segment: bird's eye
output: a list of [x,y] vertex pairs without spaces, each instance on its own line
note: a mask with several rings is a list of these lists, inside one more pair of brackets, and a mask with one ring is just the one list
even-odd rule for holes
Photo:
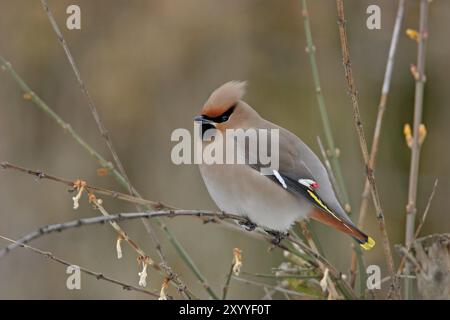
[[218,121],[215,121],[219,123],[220,123],[228,121],[236,106],[237,105],[232,105],[228,110],[218,117]]

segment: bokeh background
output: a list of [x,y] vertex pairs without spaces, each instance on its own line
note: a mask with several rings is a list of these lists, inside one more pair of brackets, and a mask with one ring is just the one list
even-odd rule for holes
[[[248,80],[249,84],[245,100],[266,118],[291,130],[319,152],[315,137],[324,134],[316,102],[308,58],[299,1],[270,1],[244,0],[90,1],[61,0],[48,2],[60,26],[133,184],[146,198],[165,202],[181,208],[216,209],[204,186],[197,168],[193,165],[175,166],[170,159],[170,134],[176,128],[192,128],[192,120],[212,90],[229,80]],[[39,2],[24,0],[0,0],[0,52],[29,84],[31,88],[105,157],[110,157],[64,53]],[[6,72],[0,74],[0,159],[71,179],[82,178],[95,185],[123,191],[112,178],[97,176],[98,164],[58,126],[29,101],[24,100],[16,84]],[[421,155],[418,206],[418,215],[422,213],[436,177],[441,180],[422,234],[449,232],[450,227],[449,204],[450,152],[448,146],[450,134],[449,52],[450,1],[432,2],[430,11],[428,51],[426,60],[427,76],[423,119],[429,131]],[[408,69],[416,60],[416,43],[405,35],[405,28],[418,28],[419,0],[407,3],[380,145],[376,173],[390,237],[393,243],[403,243],[410,155],[402,132],[404,123],[413,121],[414,81]],[[354,211],[358,211],[364,180],[364,169],[352,118],[351,106],[344,79],[334,1],[309,1],[312,29],[323,88],[336,142],[341,152],[340,160]],[[366,134],[371,140],[397,3],[389,0],[345,0],[352,61]],[[84,199],[77,211],[72,210],[71,196],[62,185],[46,181],[36,182],[32,177],[10,171],[0,171],[0,235],[17,238],[43,225],[98,215]],[[178,218],[166,222],[216,291],[220,291],[231,262],[233,247],[241,247],[244,257],[244,271],[268,273],[284,259],[279,249],[268,252],[266,243],[215,225],[205,225],[193,218]],[[138,293],[124,291],[113,285],[82,276],[82,290],[67,291],[65,268],[20,248],[0,262],[0,298],[124,298],[147,298]],[[124,258],[117,261],[115,249],[116,234],[107,226],[90,226],[40,238],[33,245],[75,263],[137,285],[137,267],[134,253],[124,245]],[[314,223],[328,259],[348,274],[351,252],[349,238]],[[197,280],[158,230],[170,263],[187,284],[201,297],[207,297]],[[123,222],[124,227],[151,256],[157,257],[140,221]],[[229,298],[261,298],[265,293],[262,289],[232,281]],[[71,3],[81,6],[82,30],[69,31],[65,27],[66,9]],[[377,3],[382,9],[382,30],[366,29],[366,7]],[[366,262],[380,265],[386,276],[382,245],[366,254]],[[135,211],[133,206],[105,198],[105,207],[112,213]],[[374,213],[371,207],[365,229],[376,238],[380,237]],[[151,270],[149,278],[150,288],[159,290],[162,278]]]

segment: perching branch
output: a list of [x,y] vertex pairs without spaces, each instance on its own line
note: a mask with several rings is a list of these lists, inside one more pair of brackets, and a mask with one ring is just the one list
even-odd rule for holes
[[[416,205],[418,185],[419,164],[421,147],[421,143],[419,143],[419,129],[422,123],[423,100],[425,81],[426,81],[425,70],[426,47],[428,36],[428,20],[429,0],[421,0],[420,9],[420,24],[418,44],[417,64],[414,76],[416,81],[415,86],[414,114],[413,137],[410,172],[409,180],[408,201],[407,206],[405,244],[407,247],[412,242],[414,235],[416,213],[417,209]],[[412,299],[413,295],[412,288],[412,281],[409,279],[405,279],[405,299]],[[405,274],[409,275],[411,271],[411,267],[410,263],[406,263],[405,268]]]
[[[153,218],[157,219],[163,216],[172,217],[185,215],[192,216],[214,218],[207,220],[215,222],[232,219],[236,221],[247,222],[246,218],[237,215],[196,210],[180,210],[168,209],[159,211],[139,213],[114,215],[76,220],[65,224],[58,224],[45,227],[20,238],[19,242],[28,242],[48,233],[86,225],[111,221],[141,218]],[[286,240],[299,246],[306,254],[295,252],[294,255],[304,255],[316,262],[316,265],[323,264],[325,268],[329,269],[331,275],[343,293],[347,298],[356,299],[354,293],[347,283],[343,278],[342,273],[338,270],[321,255],[310,248],[300,240],[290,236]],[[65,184],[72,187],[74,183],[66,179],[53,176],[44,173],[40,171],[35,171],[6,163],[2,163],[1,166],[6,169],[14,169],[31,175]],[[126,195],[122,198],[122,194],[105,189],[86,185],[86,190],[93,192],[97,192],[127,201],[132,201],[131,196]],[[251,233],[272,243],[272,238],[264,233],[256,233]],[[0,259],[15,247],[11,246],[1,251],[0,252]],[[281,244],[277,243],[275,245],[281,249],[289,251],[287,247]],[[170,208],[170,206],[162,205],[166,208]],[[251,234],[247,232],[244,234]]]
[[131,220],[143,218],[149,218],[166,217],[171,218],[181,216],[207,217],[221,220],[226,219],[230,219],[238,221],[247,221],[243,217],[231,214],[213,212],[209,211],[193,210],[164,210],[160,211],[145,212],[131,213],[124,213],[109,215],[98,216],[96,217],[73,220],[65,223],[53,224],[42,227],[18,239],[16,244],[12,244],[0,251],[0,260],[8,253],[17,248],[20,244],[27,243],[48,234],[56,232],[62,232],[71,229],[96,224],[101,224],[119,221]]
[[396,286],[395,272],[395,268],[388,235],[385,223],[385,220],[380,201],[373,169],[371,166],[369,154],[360,114],[358,97],[356,87],[354,81],[350,60],[349,47],[345,24],[346,23],[345,19],[343,1],[341,0],[336,0],[337,6],[339,31],[345,74],[348,90],[351,98],[353,110],[353,118],[358,136],[360,146],[365,164],[367,177],[371,187],[371,192],[381,233],[383,238],[382,240],[384,251],[389,273],[392,277],[393,281],[392,285]]
[[[179,276],[172,271],[172,269],[163,262],[159,265],[153,263],[147,254],[139,247],[135,241],[133,241],[119,225],[113,221],[109,222],[122,239],[128,243],[138,254],[141,257],[148,259],[149,265],[158,271],[165,271],[166,274],[171,281],[171,283],[175,285],[177,289],[185,298],[189,299],[189,294],[185,285],[179,277]],[[40,179],[46,179],[64,184],[72,188],[75,188],[75,183],[68,180],[47,174],[41,171],[36,171],[4,162],[0,164],[3,169],[12,169],[35,176]],[[96,193],[110,196],[115,198],[134,203],[139,203],[143,202],[148,203],[154,203],[151,201],[133,197],[126,194],[92,186],[86,184],[84,188],[89,193]],[[96,205],[103,214],[107,216],[108,214],[101,204],[97,202]],[[9,251],[8,248],[0,251],[0,260]]]
[[[225,213],[221,213],[199,210],[164,210],[160,211],[132,213],[127,213],[74,220],[69,222],[44,226],[20,238],[17,242],[20,244],[24,244],[48,234],[55,232],[62,232],[69,229],[96,224],[104,224],[105,222],[120,221],[144,218],[151,218],[164,217],[171,218],[183,216],[192,216],[202,218],[206,217],[221,220],[232,220],[245,222],[246,218],[237,215]],[[310,248],[302,242],[290,236],[286,240],[294,243],[309,256],[316,261],[323,264],[327,268],[328,268],[333,279],[340,287],[343,291],[344,295],[353,299],[357,299],[345,280],[344,282],[342,273],[339,271],[322,256]],[[18,247],[18,244],[13,244],[0,251],[0,258]],[[272,237],[262,233],[258,235],[263,237],[268,241],[272,243]],[[274,244],[278,247],[284,250],[289,250],[281,244]]]
[[[140,288],[120,281],[105,275],[102,273],[95,272],[85,268],[77,265],[79,267],[80,271],[93,277],[98,280],[102,280],[113,284],[121,286],[125,290],[131,290],[139,292],[158,298],[159,296],[158,294],[151,291]],[[10,242],[17,247],[21,247],[43,256],[56,262],[66,266],[70,266],[75,265],[72,263],[57,257],[50,252],[46,252],[19,242],[0,235],[0,238],[9,242]]]
[[[393,71],[394,61],[402,23],[404,14],[404,8],[405,0],[399,0],[397,12],[393,31],[390,46],[381,93],[380,100],[378,106],[378,110],[372,142],[369,160],[369,163],[372,169],[375,169],[376,158],[380,139],[382,124],[386,107],[387,100],[390,89],[390,85]],[[361,198],[361,202],[357,226],[361,229],[363,227],[367,211],[371,189],[369,181],[366,179],[363,192]],[[354,286],[356,275],[356,271],[357,259],[356,252],[352,252],[351,273],[351,278],[350,283]]]

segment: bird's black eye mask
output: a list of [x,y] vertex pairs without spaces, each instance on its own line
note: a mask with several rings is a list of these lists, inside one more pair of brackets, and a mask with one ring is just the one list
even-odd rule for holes
[[202,115],[203,118],[214,122],[215,123],[221,123],[226,122],[234,111],[236,104],[235,104],[232,106],[226,111],[222,114],[218,116],[214,117],[209,117],[205,115]]
[[[202,118],[209,120],[215,123],[222,123],[228,121],[229,118],[234,111],[236,104],[232,106],[226,111],[222,114],[218,116],[214,117],[209,117],[205,115],[202,115]],[[201,127],[202,131],[202,137],[203,137],[206,131],[210,129],[215,129],[215,126],[211,123],[202,123]]]

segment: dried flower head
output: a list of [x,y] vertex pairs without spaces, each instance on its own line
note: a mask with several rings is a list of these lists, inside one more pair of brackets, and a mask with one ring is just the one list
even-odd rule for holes
[[168,300],[166,293],[167,288],[168,290],[169,282],[169,278],[165,278],[162,284],[160,294],[160,298],[159,296],[158,300]]
[[325,292],[327,290],[328,280],[329,270],[327,267],[324,272],[323,277],[320,281],[320,286],[323,292]]
[[116,244],[117,258],[120,259],[122,258],[122,252],[121,243],[124,239],[122,235],[119,234],[117,240]]
[[237,276],[239,275],[242,264],[242,250],[238,248],[234,248],[233,251],[233,273]]
[[78,179],[73,184],[74,188],[79,191],[75,197],[72,197],[73,201],[73,209],[78,209],[79,205],[79,201],[86,186],[86,182]]
[[142,271],[138,273],[139,279],[139,286],[146,287],[147,283],[146,280],[147,276],[148,258],[146,257],[142,257],[140,256],[137,261],[142,263]]

